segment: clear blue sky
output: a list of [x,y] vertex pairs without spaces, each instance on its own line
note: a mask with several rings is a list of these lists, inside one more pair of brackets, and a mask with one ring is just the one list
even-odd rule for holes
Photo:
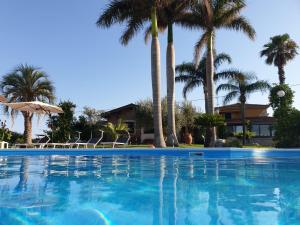
[[[142,34],[137,36],[127,47],[120,46],[119,39],[123,27],[118,25],[108,30],[99,29],[94,24],[108,1],[96,0],[0,0],[0,76],[8,72],[17,65],[21,63],[26,63],[41,67],[49,74],[56,87],[57,103],[61,100],[70,100],[77,104],[77,111],[81,110],[83,106],[89,106],[100,109],[110,109],[151,96],[150,57],[150,45],[144,45]],[[231,55],[233,59],[233,64],[227,68],[232,67],[255,72],[262,79],[277,82],[277,71],[275,67],[265,65],[264,61],[259,56],[259,51],[272,35],[287,33],[300,45],[300,0],[248,0],[248,7],[243,13],[251,21],[257,32],[256,42],[249,41],[244,35],[229,31],[221,31],[217,33],[217,52],[225,52]],[[201,32],[192,32],[175,28],[176,63],[192,60],[194,43]],[[286,67],[287,83],[292,84],[300,84],[300,55]],[[166,95],[165,80],[165,62],[166,34],[160,35],[162,65],[161,69],[162,81],[162,94]],[[249,103],[267,103],[267,95],[256,94],[251,97]],[[197,89],[189,96],[189,100],[203,98],[202,89]],[[300,109],[300,85],[292,88],[296,91],[295,106]],[[21,116],[16,120],[13,130],[23,131],[23,121]],[[34,123],[34,133],[40,133],[45,124],[42,118],[40,124]],[[182,85],[177,85],[176,96],[178,101],[182,100]],[[198,108],[203,108],[203,101],[193,101]],[[2,119],[6,118],[1,114]]]

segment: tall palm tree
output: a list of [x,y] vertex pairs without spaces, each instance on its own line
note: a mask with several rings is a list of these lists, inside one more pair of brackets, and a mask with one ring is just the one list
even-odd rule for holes
[[[195,63],[198,64],[201,50],[206,47],[207,60],[206,61],[206,78],[208,94],[208,100],[207,105],[208,109],[207,113],[214,114],[214,64],[213,66],[214,59],[214,55],[213,55],[215,43],[216,31],[222,28],[230,30],[241,31],[245,33],[250,39],[254,39],[255,35],[255,31],[245,17],[241,16],[241,10],[247,7],[243,0],[205,0],[201,1],[197,1],[192,8],[190,13],[187,13],[184,18],[182,18],[180,22],[184,27],[191,28],[201,29],[203,32],[195,46]],[[216,137],[215,129],[212,135],[210,147],[214,145]]]
[[226,71],[219,73],[230,77],[233,77],[228,80],[228,82],[227,83],[221,84],[217,87],[216,91],[217,93],[221,91],[223,91],[228,92],[224,98],[224,102],[223,100],[224,105],[232,101],[233,99],[238,98],[238,99],[241,104],[241,118],[243,129],[243,146],[245,143],[245,136],[246,132],[245,125],[245,106],[247,99],[249,95],[257,91],[261,91],[262,92],[266,91],[270,89],[270,86],[268,82],[263,80],[257,80],[257,77],[253,74],[243,72],[236,70],[234,71]]
[[[202,86],[205,100],[205,112],[208,112],[208,105],[207,107],[208,97],[207,87],[206,76],[206,57],[203,57],[198,65],[196,65],[192,62],[186,63],[185,62],[181,64],[176,66],[176,69],[177,75],[175,79],[176,82],[186,83],[185,84],[183,88],[183,97],[186,98],[188,93],[195,89],[197,87],[198,87]],[[229,63],[233,62],[232,61],[231,57],[227,54],[223,53],[216,55],[214,62],[215,72],[221,64],[225,62]],[[216,81],[221,78],[219,73],[215,73],[214,78],[215,82]]]
[[97,21],[97,25],[101,27],[109,27],[116,23],[126,23],[126,28],[120,39],[122,44],[126,45],[139,30],[143,29],[145,23],[150,20],[151,24],[151,34],[152,38],[151,49],[151,65],[152,87],[153,109],[155,145],[157,147],[164,147],[166,146],[163,135],[162,120],[161,104],[160,81],[160,46],[158,36],[157,14],[157,10],[163,2],[162,0],[149,0],[145,1],[135,0],[113,0],[106,9]]
[[[54,99],[54,87],[52,83],[48,78],[47,74],[36,67],[25,65],[18,65],[14,70],[3,77],[0,86],[3,95],[7,98],[8,102],[20,102],[37,101],[35,100],[52,103]],[[33,114],[29,112],[22,112],[24,119],[24,137],[27,144],[32,144],[32,122]],[[18,113],[16,111],[12,111],[12,114]]]
[[288,34],[284,34],[282,35],[278,35],[270,38],[270,42],[264,45],[264,49],[260,52],[261,57],[266,57],[266,58],[265,62],[270,65],[274,64],[278,68],[278,72],[280,84],[284,84],[285,82],[285,75],[284,66],[288,63],[286,62],[290,61],[298,54],[297,49],[299,48],[295,41],[292,40]]
[[[173,32],[173,28],[174,24],[178,23],[190,7],[193,0],[180,0],[182,1],[174,0],[164,0],[158,9],[158,27],[161,32],[167,30],[167,41],[168,43],[166,53],[166,58],[167,92],[168,115],[167,138],[167,146],[177,146],[179,145],[176,133],[175,114],[175,53]],[[146,31],[145,39],[146,43],[150,33],[150,26]]]

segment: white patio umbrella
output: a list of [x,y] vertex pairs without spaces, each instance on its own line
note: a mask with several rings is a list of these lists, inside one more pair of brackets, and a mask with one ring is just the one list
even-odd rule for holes
[[45,103],[38,101],[34,101],[30,102],[15,102],[11,103],[3,102],[1,103],[15,110],[39,114],[44,114],[59,113],[63,113],[63,112],[62,108],[57,106]]
[[11,102],[13,103],[2,102],[2,104],[7,106],[11,108],[12,109],[20,111],[27,112],[34,114],[47,114],[51,115],[51,113],[64,113],[61,107],[45,103],[38,101],[34,101],[30,102]]

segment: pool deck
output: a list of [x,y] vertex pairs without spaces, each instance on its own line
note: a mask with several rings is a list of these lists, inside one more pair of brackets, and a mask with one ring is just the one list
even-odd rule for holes
[[0,149],[0,156],[25,156],[58,155],[81,156],[101,156],[118,155],[141,156],[196,156],[204,158],[265,158],[263,157],[272,158],[300,158],[300,149],[264,149],[260,148],[256,149],[227,148],[192,148],[188,149],[174,148],[166,148],[162,149],[158,148],[153,149],[147,148],[136,149],[128,148],[102,148],[98,149]]

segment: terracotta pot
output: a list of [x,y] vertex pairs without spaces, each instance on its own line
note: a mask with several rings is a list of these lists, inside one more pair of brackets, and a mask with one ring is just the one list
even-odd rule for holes
[[185,143],[189,145],[191,145],[193,141],[193,138],[191,133],[185,133],[184,140],[185,138]]

